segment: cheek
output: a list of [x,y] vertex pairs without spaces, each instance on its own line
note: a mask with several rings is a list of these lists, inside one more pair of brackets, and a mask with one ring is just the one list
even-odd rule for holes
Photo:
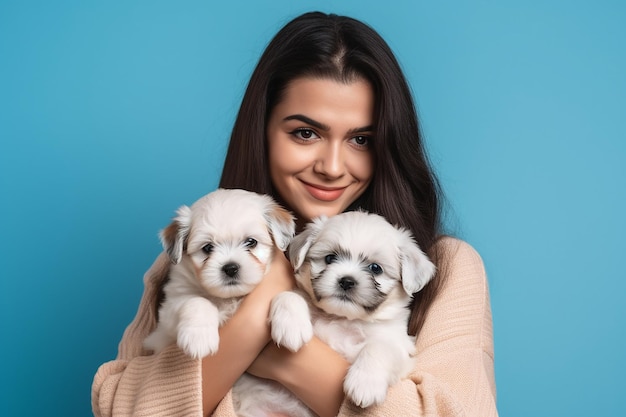
[[358,179],[362,182],[369,182],[373,176],[374,168],[374,156],[370,153],[360,153],[362,154],[353,155],[348,162],[349,169],[352,175],[353,176]]
[[305,169],[313,163],[314,157],[310,151],[301,146],[295,146],[288,140],[279,137],[271,139],[269,149],[269,157],[270,173],[272,181],[276,184],[284,182],[285,178],[295,174]]

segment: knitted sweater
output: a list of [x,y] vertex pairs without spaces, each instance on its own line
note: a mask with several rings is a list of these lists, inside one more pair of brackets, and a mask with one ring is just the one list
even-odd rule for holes
[[[497,416],[493,353],[492,319],[486,275],[481,258],[471,246],[464,242],[449,237],[440,241],[451,254],[449,272],[443,287],[431,306],[416,342],[417,358],[415,369],[409,376],[390,388],[384,404],[363,410],[345,399],[338,416],[432,416],[466,416],[488,417]],[[175,344],[158,354],[149,355],[142,349],[142,341],[156,325],[154,308],[161,283],[170,267],[167,257],[162,254],[144,276],[145,289],[135,318],[125,331],[120,344],[117,358],[100,366],[93,380],[92,393],[92,406],[95,416],[202,416],[201,362],[185,355]],[[216,408],[213,417],[235,417],[230,391]]]

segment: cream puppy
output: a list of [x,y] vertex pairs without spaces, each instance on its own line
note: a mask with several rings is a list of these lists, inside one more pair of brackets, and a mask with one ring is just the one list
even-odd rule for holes
[[[315,335],[345,357],[351,364],[344,382],[344,393],[357,405],[364,408],[384,401],[388,388],[412,371],[415,348],[415,338],[407,334],[410,302],[413,294],[421,290],[435,274],[435,266],[419,248],[408,231],[393,226],[380,216],[363,212],[346,212],[330,218],[321,217],[308,224],[303,232],[293,239],[289,247],[289,256],[295,271],[296,279],[302,295],[310,303],[307,311],[291,312],[293,317],[310,314]],[[310,416],[315,414],[281,387],[245,375],[234,387],[235,404],[242,416],[263,416],[267,412],[283,412],[293,416]],[[278,297],[273,302],[272,309],[286,308]],[[294,330],[282,329],[288,333]]]
[[[237,189],[218,189],[195,202],[191,207],[183,206],[179,208],[173,222],[160,233],[162,244],[172,262],[167,283],[164,287],[165,299],[159,309],[159,321],[157,327],[144,341],[144,346],[156,352],[175,342],[189,356],[199,358],[213,354],[218,350],[219,342],[218,328],[235,312],[243,297],[259,283],[270,266],[274,245],[282,250],[286,249],[295,232],[294,217],[268,196]],[[296,340],[295,347],[299,347],[303,342]]]

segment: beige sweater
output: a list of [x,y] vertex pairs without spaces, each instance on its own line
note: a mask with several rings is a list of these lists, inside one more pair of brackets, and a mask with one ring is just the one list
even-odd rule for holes
[[[409,377],[390,388],[384,404],[363,410],[345,400],[338,416],[467,416],[486,417],[497,416],[495,393],[492,322],[486,275],[481,258],[468,243],[447,237],[441,242],[453,253],[448,279],[428,313],[425,324],[417,338],[417,365]],[[167,273],[169,262],[162,254],[144,277],[145,288],[135,319],[127,328],[120,343],[117,359],[101,365],[94,378],[92,389],[92,405],[95,416],[202,416],[201,361],[189,358],[174,345],[157,355],[147,355],[142,348],[142,341],[156,325],[154,307],[159,285]],[[214,416],[235,416],[230,392],[217,407]]]

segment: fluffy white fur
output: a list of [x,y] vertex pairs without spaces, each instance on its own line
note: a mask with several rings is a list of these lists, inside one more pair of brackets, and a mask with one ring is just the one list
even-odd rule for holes
[[[290,308],[292,314],[311,317],[315,334],[352,363],[344,381],[344,392],[357,405],[364,408],[384,401],[389,386],[408,374],[413,367],[415,338],[406,334],[410,312],[408,308],[412,295],[422,289],[434,275],[435,266],[419,248],[408,231],[393,226],[380,216],[363,212],[348,212],[329,218],[319,218],[308,224],[304,231],[294,238],[289,247],[289,255],[295,271],[300,293],[309,303],[296,313]],[[270,412],[282,412],[292,416],[314,416],[313,412],[281,386],[245,374],[233,389],[239,416],[264,416]],[[281,322],[272,317],[272,332],[288,334],[296,330],[287,318]],[[292,293],[287,297],[274,299],[272,311],[280,311],[298,295]],[[288,327],[274,329],[280,323]]]
[[295,232],[294,217],[268,196],[237,189],[218,189],[195,202],[191,207],[183,206],[179,208],[173,222],[160,233],[162,243],[172,262],[167,283],[164,287],[165,299],[159,309],[159,321],[157,327],[144,341],[144,346],[156,352],[175,342],[187,354],[197,359],[215,353],[219,345],[218,328],[235,312],[243,297],[257,285],[267,271],[271,262],[274,244],[282,250],[286,249]]

